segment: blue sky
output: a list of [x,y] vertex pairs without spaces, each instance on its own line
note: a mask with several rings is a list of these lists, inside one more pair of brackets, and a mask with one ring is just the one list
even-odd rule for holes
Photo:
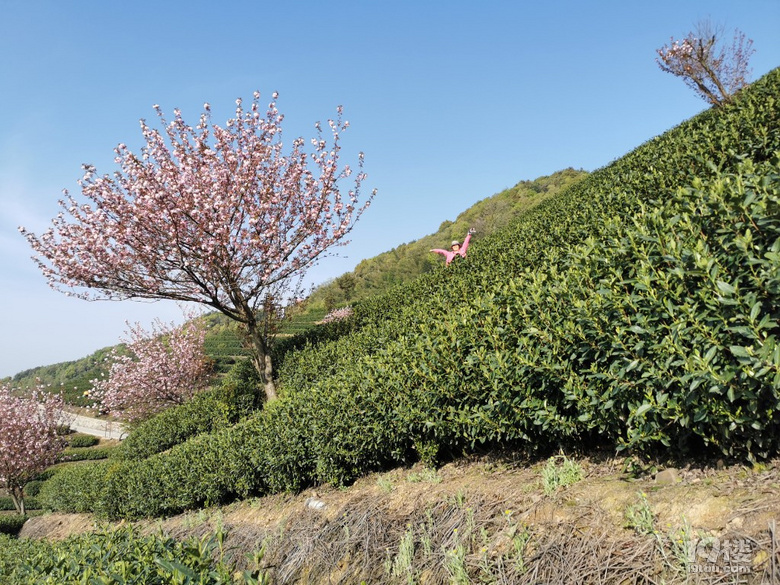
[[77,194],[82,162],[94,164],[100,174],[114,172],[113,149],[121,141],[136,149],[140,144],[139,118],[154,120],[153,103],[168,113],[178,107],[194,126],[205,102],[212,104],[214,122],[223,123],[233,112],[235,98],[279,91],[286,140],[313,136],[313,123],[333,116],[340,103],[351,126],[344,138],[345,156],[365,151],[366,188],[379,190],[373,205],[353,230],[350,244],[309,272],[309,283],[317,284],[350,270],[360,261],[425,235],[479,200],[517,183],[570,167],[595,170],[708,107],[682,81],[662,72],[655,63],[655,49],[691,30],[698,21],[707,18],[731,31],[737,27],[754,40],[753,80],[780,65],[780,0],[566,1],[367,1],[229,2],[138,0],[132,2],[0,0],[0,378],[37,366],[77,359],[118,342],[130,321],[149,325],[154,318],[181,321],[182,311],[174,302],[86,302],[50,290],[30,258],[31,250],[16,229],[21,225],[40,234],[57,214],[62,188]]

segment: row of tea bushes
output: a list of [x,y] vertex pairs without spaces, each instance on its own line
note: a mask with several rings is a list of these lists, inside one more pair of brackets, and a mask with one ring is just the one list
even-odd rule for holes
[[88,509],[116,517],[163,515],[247,495],[299,489],[321,482],[347,483],[370,471],[415,459],[434,461],[437,456],[483,445],[523,444],[541,449],[566,444],[584,446],[600,441],[614,447],[641,450],[702,446],[745,460],[773,455],[778,447],[777,307],[778,233],[777,153],[780,149],[780,70],[776,70],[740,94],[735,104],[708,111],[644,145],[531,211],[505,230],[476,242],[466,261],[429,274],[382,297],[359,302],[351,322],[280,355],[282,398],[230,427],[197,436],[147,458],[96,464],[92,470],[57,474],[41,492],[55,509]]

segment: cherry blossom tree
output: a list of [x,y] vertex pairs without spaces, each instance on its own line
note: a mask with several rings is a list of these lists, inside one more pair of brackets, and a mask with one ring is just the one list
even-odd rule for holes
[[18,396],[7,386],[0,387],[0,486],[9,492],[18,513],[25,514],[24,495],[23,489],[26,484],[46,468],[55,463],[66,444],[57,432],[59,425],[63,423],[62,400],[60,396],[44,392],[39,388],[28,397]]
[[108,378],[92,380],[93,387],[88,395],[97,402],[103,412],[114,414],[131,422],[144,420],[166,408],[182,403],[207,386],[211,370],[209,361],[204,351],[205,328],[199,321],[192,319],[181,325],[165,324],[158,320],[154,322],[152,331],[148,332],[139,324],[130,327],[125,345],[113,348],[109,358],[111,362]]
[[656,60],[662,70],[679,77],[701,97],[713,105],[721,105],[729,102],[737,91],[746,85],[750,72],[748,65],[752,52],[752,40],[746,40],[744,34],[735,29],[733,40],[730,46],[723,43],[723,30],[712,26],[708,21],[698,23],[696,30],[690,33],[682,40],[671,39],[671,43],[657,50],[658,56]]
[[[269,351],[273,328],[263,327],[263,307],[280,302],[298,278],[332,247],[346,243],[345,238],[370,202],[374,192],[361,204],[360,188],[364,180],[363,154],[359,153],[357,173],[348,165],[340,166],[340,135],[349,127],[339,106],[336,119],[328,122],[330,138],[326,138],[319,122],[308,149],[304,138],[296,138],[286,153],[282,139],[282,116],[276,106],[277,93],[262,116],[259,91],[247,111],[238,98],[235,117],[222,126],[211,123],[211,109],[207,103],[196,128],[186,125],[178,108],[170,123],[154,105],[164,131],[155,130],[140,120],[145,144],[137,155],[122,143],[115,150],[119,170],[112,175],[99,176],[94,166],[84,165],[85,174],[79,183],[87,202],[81,203],[67,192],[51,228],[39,236],[19,228],[37,254],[35,259],[52,288],[89,299],[168,299],[206,304],[242,324],[268,400],[276,398],[273,367]],[[341,186],[346,179],[353,186],[344,192]]]

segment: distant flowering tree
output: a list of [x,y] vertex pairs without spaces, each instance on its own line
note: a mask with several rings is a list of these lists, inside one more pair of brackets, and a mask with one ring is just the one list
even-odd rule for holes
[[0,487],[8,491],[18,513],[25,514],[24,494],[23,487],[38,474],[55,462],[66,445],[56,431],[64,420],[61,397],[44,392],[40,387],[28,397],[16,396],[9,387],[4,385],[0,387]]
[[98,404],[103,412],[114,414],[131,422],[143,420],[168,407],[182,403],[206,386],[211,370],[204,350],[205,328],[195,320],[191,320],[180,326],[166,325],[157,319],[151,332],[144,330],[139,323],[131,327],[124,347],[113,348],[109,359],[111,363],[108,378],[92,380],[93,387],[89,394]]
[[697,29],[682,40],[671,39],[671,43],[657,50],[658,56],[656,60],[662,70],[679,77],[701,97],[713,105],[721,105],[730,102],[735,93],[747,84],[750,71],[748,67],[749,60],[753,52],[751,39],[746,40],[744,34],[736,29],[731,46],[722,44],[722,29],[713,29],[709,21],[697,24]]
[[353,310],[351,306],[347,306],[339,309],[335,309],[327,313],[322,319],[321,323],[327,323],[344,320],[348,318],[353,314]]
[[273,367],[269,351],[273,328],[262,325],[269,312],[262,309],[287,296],[302,276],[327,250],[343,241],[374,195],[360,205],[360,187],[365,178],[362,152],[352,189],[343,194],[339,184],[354,173],[348,164],[339,168],[340,135],[348,126],[339,106],[337,119],[328,121],[332,140],[325,140],[319,122],[308,154],[303,138],[295,139],[289,152],[283,152],[281,116],[276,107],[276,93],[264,116],[260,112],[258,91],[247,112],[238,99],[235,117],[223,127],[212,125],[208,103],[195,129],[185,124],[179,110],[174,110],[174,120],[168,124],[158,106],[154,106],[165,132],[154,130],[141,120],[141,129],[146,143],[138,156],[121,143],[115,150],[119,172],[99,177],[94,167],[87,165],[79,186],[89,203],[81,204],[67,193],[52,227],[40,236],[19,228],[37,254],[35,259],[52,287],[72,295],[77,288],[88,289],[77,294],[83,298],[146,298],[196,302],[210,306],[242,324],[268,400],[276,398]]

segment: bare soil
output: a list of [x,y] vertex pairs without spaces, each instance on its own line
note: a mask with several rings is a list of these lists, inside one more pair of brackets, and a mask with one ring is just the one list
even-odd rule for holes
[[[245,556],[264,548],[261,564],[275,583],[696,583],[780,583],[780,535],[775,524],[780,518],[780,459],[757,465],[679,465],[671,470],[610,457],[578,458],[584,478],[571,485],[546,494],[542,472],[548,461],[529,461],[509,455],[466,458],[446,465],[435,471],[418,466],[369,475],[348,488],[321,487],[301,494],[274,495],[191,512],[170,518],[137,522],[141,531],[162,531],[177,538],[204,537],[223,529],[228,553],[241,568],[250,563]],[[51,514],[29,519],[20,537],[59,539],[99,528],[100,522],[86,515]]]

